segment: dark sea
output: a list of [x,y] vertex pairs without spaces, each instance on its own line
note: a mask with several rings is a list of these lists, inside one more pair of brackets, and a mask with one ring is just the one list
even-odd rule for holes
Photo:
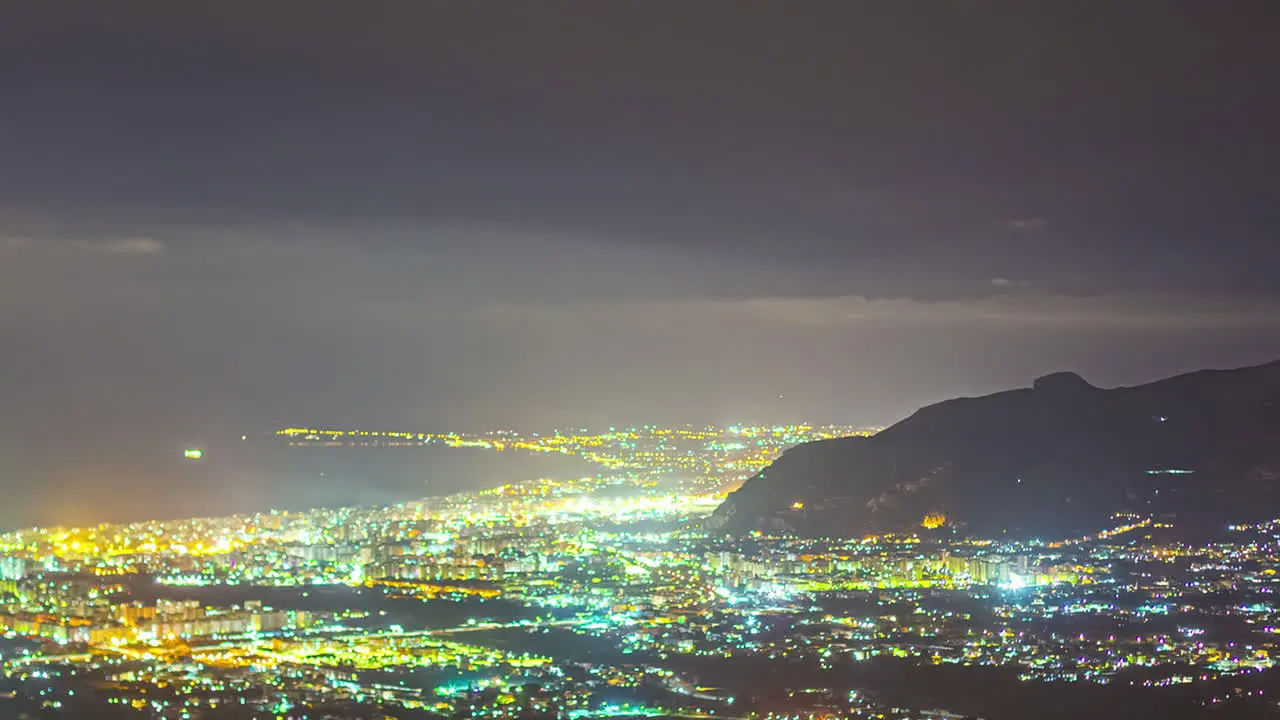
[[202,459],[185,460],[182,447],[152,447],[121,454],[115,461],[96,461],[59,482],[28,482],[11,504],[0,506],[0,530],[35,525],[85,526],[99,523],[208,517],[279,510],[302,510],[320,507],[385,505],[433,496],[484,489],[518,481],[542,478],[571,479],[597,475],[601,468],[569,455],[428,446],[367,448],[357,447],[292,447],[266,439],[241,440],[237,437],[201,445]]
[[599,473],[599,468],[572,456],[437,446],[395,447],[292,447],[275,443],[246,441],[240,448],[233,443],[224,456],[216,447],[196,463],[186,463],[193,480],[205,474],[216,477],[230,471],[244,479],[256,478],[260,481],[246,486],[236,478],[230,485],[246,490],[240,498],[231,493],[209,501],[222,506],[218,514],[276,509],[288,510],[349,505],[384,505],[431,496],[438,496],[499,486],[507,483],[538,478],[575,478]]

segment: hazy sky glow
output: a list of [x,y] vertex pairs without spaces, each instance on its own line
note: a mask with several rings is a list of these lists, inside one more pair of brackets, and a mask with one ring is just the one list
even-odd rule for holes
[[[822,421],[887,424],[927,401],[1026,384],[1039,373],[1072,368],[1099,385],[1133,383],[1196,367],[1252,364],[1280,357],[1280,248],[1273,168],[1280,159],[1274,50],[1266,37],[1268,3],[1233,3],[1230,14],[1206,5],[1034,3],[890,3],[871,11],[849,2],[703,3],[123,3],[34,3],[0,12],[0,214],[0,485],[15,492],[0,521],[50,520],[72,495],[109,518],[130,513],[124,501],[154,493],[162,515],[186,492],[168,457],[188,445],[299,422],[445,430],[641,422]],[[217,479],[233,491],[241,480],[229,471]]]

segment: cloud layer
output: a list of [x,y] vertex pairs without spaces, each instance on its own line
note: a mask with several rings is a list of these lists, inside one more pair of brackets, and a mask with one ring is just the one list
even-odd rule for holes
[[932,329],[1088,330],[1174,331],[1191,332],[1207,330],[1263,331],[1280,329],[1280,300],[1248,299],[1125,293],[1093,296],[1037,294],[997,295],[956,300],[925,300],[908,298],[824,297],[765,297],[736,300],[687,299],[613,303],[607,302],[559,306],[505,305],[485,307],[480,316],[495,323],[525,324],[546,323],[587,324],[616,323],[649,328],[701,326],[713,327],[727,322],[754,322],[765,328],[793,326],[836,331],[869,327],[890,327],[925,331]]
[[18,251],[71,252],[114,255],[155,255],[165,252],[166,244],[152,237],[108,237],[88,239],[38,239],[23,235],[0,236],[0,251]]
[[147,237],[132,237],[128,238],[111,238],[96,241],[80,240],[71,241],[70,246],[76,249],[88,252],[122,255],[152,255],[164,252],[165,246],[161,241]]

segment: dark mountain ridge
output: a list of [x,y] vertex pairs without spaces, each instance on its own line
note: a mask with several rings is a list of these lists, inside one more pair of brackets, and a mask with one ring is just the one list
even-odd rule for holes
[[928,406],[874,436],[821,441],[794,447],[727,498],[708,521],[710,528],[739,534],[757,529],[837,536],[919,527],[926,514],[944,515],[952,525],[977,533],[1046,536],[1097,529],[1115,512],[1161,513],[1209,524],[1264,519],[1280,515],[1280,361],[1254,367],[1198,371],[1139,386],[1097,389],[1075,373],[1057,373],[1038,378],[1031,387],[974,398],[958,398]]

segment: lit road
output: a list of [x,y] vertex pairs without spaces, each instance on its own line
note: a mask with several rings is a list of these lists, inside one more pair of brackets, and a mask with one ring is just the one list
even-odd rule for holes
[[[293,633],[289,638],[322,637],[355,641],[385,639],[393,637],[404,638],[450,635],[491,630],[516,629],[520,628],[532,630],[545,628],[568,627],[593,622],[595,618],[574,618],[534,623],[469,624],[454,627],[405,631],[382,630],[378,631],[320,629]],[[150,648],[126,645],[100,644],[91,646],[89,652],[29,656],[12,660],[14,664],[25,664],[68,662],[74,663],[90,661],[94,655],[114,654],[137,660],[155,659],[164,654],[163,648]],[[259,641],[268,639],[273,636],[258,636],[243,635],[221,640],[213,644],[190,645],[192,651],[236,647],[242,641]]]

